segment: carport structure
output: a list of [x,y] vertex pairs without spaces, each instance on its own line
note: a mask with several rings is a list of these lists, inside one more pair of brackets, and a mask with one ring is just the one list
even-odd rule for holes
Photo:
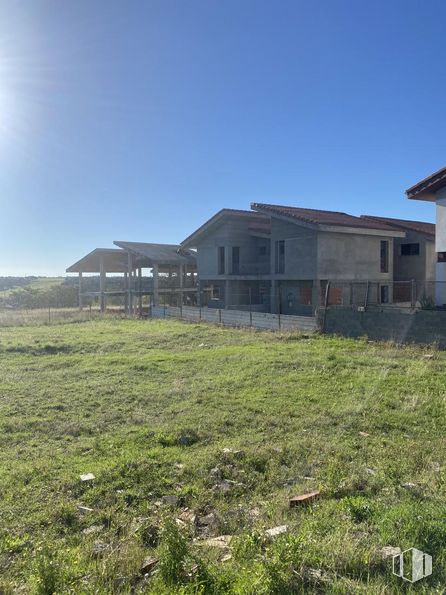
[[[100,311],[105,311],[107,296],[125,296],[125,311],[132,315],[135,310],[135,298],[138,298],[139,312],[142,313],[143,296],[149,296],[151,305],[159,305],[159,294],[177,292],[181,305],[186,294],[191,302],[191,297],[197,290],[197,276],[196,255],[194,251],[185,249],[178,245],[172,244],[158,244],[137,242],[115,241],[114,244],[119,248],[107,249],[97,248],[66,269],[67,273],[79,273],[79,307],[82,308],[84,297],[100,297]],[[121,273],[124,277],[124,286],[121,290],[106,291],[106,273]],[[83,291],[82,282],[83,273],[99,273],[99,291]],[[143,287],[142,269],[151,269],[151,273]]]

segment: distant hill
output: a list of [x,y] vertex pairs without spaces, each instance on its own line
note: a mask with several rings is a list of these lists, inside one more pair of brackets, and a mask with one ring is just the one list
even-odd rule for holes
[[[78,303],[78,277],[48,277],[28,276],[26,277],[0,277],[0,307],[15,308],[45,308],[49,306],[54,307],[76,307]],[[83,291],[99,291],[99,276],[92,276],[83,278]],[[122,279],[110,277],[107,280],[107,290],[122,289]],[[84,299],[84,304],[88,305],[88,299]],[[113,303],[113,299],[109,299],[109,303]]]
[[77,305],[77,288],[68,278],[60,277],[46,277],[29,276],[25,277],[0,277],[0,306],[6,307],[29,308],[34,308],[47,307],[48,305],[66,307]]

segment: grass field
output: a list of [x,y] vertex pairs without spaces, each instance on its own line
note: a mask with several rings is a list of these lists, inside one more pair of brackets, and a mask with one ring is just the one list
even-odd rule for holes
[[[293,593],[443,593],[446,580],[445,429],[446,353],[327,337],[245,331],[171,321],[105,320],[52,326],[9,327],[0,330],[0,593],[229,593],[240,594]],[[382,560],[382,547],[416,547],[433,555],[433,575],[412,586],[391,574],[391,559]],[[315,489],[321,490],[320,499],[308,507],[289,509],[288,498]],[[153,572],[141,572],[142,561],[150,555],[158,560]],[[217,547],[208,539],[223,535],[234,536],[226,547]],[[288,532],[271,539],[264,530],[287,524]],[[94,481],[82,482],[79,474],[94,473]]]

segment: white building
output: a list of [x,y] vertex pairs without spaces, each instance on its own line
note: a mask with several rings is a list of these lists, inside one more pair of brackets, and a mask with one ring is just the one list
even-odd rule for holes
[[446,305],[446,166],[406,190],[406,195],[410,199],[429,201],[436,203],[436,222],[435,249],[437,254],[436,273],[436,299],[437,305]]

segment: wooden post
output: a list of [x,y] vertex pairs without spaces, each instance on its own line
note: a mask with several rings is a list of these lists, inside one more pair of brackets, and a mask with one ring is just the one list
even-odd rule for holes
[[79,271],[79,295],[78,299],[79,303],[79,310],[82,310],[83,306],[82,297],[82,271]]
[[105,313],[105,284],[106,274],[104,264],[104,259],[102,253],[100,256],[100,309],[101,313]]

